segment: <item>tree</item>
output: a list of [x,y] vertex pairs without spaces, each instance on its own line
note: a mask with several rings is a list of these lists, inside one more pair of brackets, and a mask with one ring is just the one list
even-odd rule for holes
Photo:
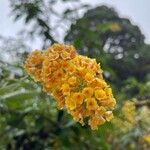
[[[66,29],[68,24],[78,17],[78,12],[83,9],[83,10],[87,8],[89,5],[80,3],[80,0],[75,1],[73,0],[20,0],[10,0],[10,6],[12,10],[12,16],[14,16],[15,21],[22,19],[25,23],[26,27],[24,27],[23,32],[26,34],[31,36],[31,40],[33,40],[33,38],[37,39],[38,38],[42,40],[43,47],[45,47],[56,42],[58,42],[58,35],[56,36],[57,33],[60,28],[64,30]],[[63,9],[58,9],[57,5],[58,3],[65,7],[61,8]],[[73,5],[73,8],[69,7]]]
[[[144,45],[144,36],[141,32],[138,26],[132,24],[130,20],[126,18],[121,18],[115,10],[106,6],[101,6],[88,10],[84,15],[84,16],[77,20],[76,23],[72,24],[65,38],[65,42],[73,43],[80,53],[94,57],[96,57],[98,61],[102,62],[102,64],[108,73],[111,74],[111,80],[114,80],[114,82],[126,79],[130,76],[135,76],[138,78],[141,71],[134,70],[137,68],[137,62],[140,56],[143,55],[142,50],[144,48],[140,48]],[[145,72],[142,73],[145,74]]]

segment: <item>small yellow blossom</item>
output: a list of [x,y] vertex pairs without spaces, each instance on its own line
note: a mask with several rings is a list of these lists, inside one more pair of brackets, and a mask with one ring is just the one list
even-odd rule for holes
[[55,71],[54,76],[56,79],[61,79],[62,78],[64,74],[62,70],[57,70],[59,71]]
[[105,112],[105,119],[108,121],[112,120],[114,116],[113,115],[112,111],[109,111]]
[[87,98],[86,102],[86,106],[88,110],[93,110],[97,109],[98,106],[96,101],[95,98]]
[[135,106],[134,102],[130,101],[126,101],[122,108],[122,112],[124,116],[129,122],[134,123],[135,119]]
[[87,69],[83,67],[78,66],[80,67],[77,68],[78,72],[77,72],[79,76],[84,77],[86,75],[87,71]]
[[75,68],[73,64],[71,63],[69,63],[66,68],[66,72],[67,71],[71,73],[74,73],[75,72]]
[[63,84],[61,88],[63,93],[63,95],[69,95],[70,93],[70,88],[69,84],[65,83],[66,84]]
[[84,98],[82,93],[78,92],[79,93],[74,93],[72,97],[73,100],[75,101],[76,105],[81,105],[83,102],[83,98]]
[[105,111],[106,113],[106,108],[102,106],[100,106],[95,112],[96,115],[104,115]]
[[100,100],[100,101],[106,98],[107,98],[106,93],[105,91],[101,89],[97,89],[96,91],[95,89],[95,95],[96,99]]
[[73,76],[68,79],[68,83],[73,86],[76,84],[77,80],[78,79],[74,76]]
[[51,63],[51,67],[53,67],[58,69],[62,66],[61,65],[60,63],[56,61],[52,61]]
[[73,99],[69,97],[69,99],[67,96],[65,103],[66,103],[66,107],[70,110],[74,110],[76,107],[76,103],[74,99],[73,101]]
[[65,51],[63,51],[61,55],[62,59],[66,60],[69,59],[70,59],[70,53],[69,53]]
[[101,125],[105,123],[105,119],[101,116],[97,117],[96,116],[92,118],[88,121],[88,123],[91,127],[93,130],[97,130],[99,124],[100,125]]
[[59,54],[56,52],[52,52],[54,53],[50,53],[48,57],[49,61],[51,61],[55,60],[59,58]]
[[150,134],[148,135],[146,135],[143,137],[145,141],[149,144],[150,144]]
[[27,70],[27,72],[28,72],[30,76],[32,76],[35,81],[41,81],[41,72],[42,64],[44,59],[40,51],[36,50],[28,57],[24,66],[25,70]]
[[92,96],[94,91],[93,88],[89,87],[87,87],[83,89],[83,95],[88,98]]
[[92,87],[105,88],[107,85],[105,81],[103,79],[99,78],[95,78],[92,82]]
[[85,79],[85,80],[89,82],[93,80],[93,74],[92,74],[88,72],[87,74],[86,72]]
[[64,108],[65,104],[65,102],[63,94],[61,90],[55,90],[53,93],[53,97],[54,95],[56,102],[57,100],[57,105],[58,109],[60,109]]

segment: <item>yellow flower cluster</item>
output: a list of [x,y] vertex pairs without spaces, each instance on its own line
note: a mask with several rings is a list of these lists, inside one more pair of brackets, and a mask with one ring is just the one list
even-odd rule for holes
[[90,125],[93,130],[98,128],[96,127],[105,123],[105,121],[109,121],[113,118],[112,109],[114,109],[116,102],[112,94],[112,90],[111,89],[104,80],[102,76],[102,71],[99,64],[97,64],[95,59],[91,59],[85,56],[82,56],[78,54],[73,46],[61,44],[54,44],[42,53],[40,51],[36,51],[31,54],[26,61],[25,66],[24,64],[25,69],[28,73],[35,81],[39,81],[43,86],[43,90],[48,93],[53,95],[57,103],[57,107],[60,109],[66,108],[68,112],[72,115],[74,120],[81,123],[83,125],[85,124],[85,120],[88,120],[88,124]]
[[117,131],[121,132],[120,131],[124,133],[131,131],[135,126],[137,122],[136,118],[137,116],[136,112],[135,103],[136,102],[128,100],[126,101],[125,101],[122,107],[121,112],[120,111],[118,118],[117,116],[113,119],[113,123],[117,129],[120,129]]
[[41,81],[41,74],[42,64],[44,59],[39,50],[35,50],[28,58],[26,62],[27,62],[24,66],[30,76],[36,81]]
[[135,119],[136,113],[135,103],[131,101],[126,101],[123,106],[122,108],[122,112],[124,116],[127,121],[133,124],[135,123]]
[[150,134],[146,135],[142,138],[149,144],[150,144]]
[[134,139],[131,139],[129,146],[128,144],[129,148],[127,149],[136,149],[137,145],[140,145],[140,149],[147,150],[149,150],[150,148],[150,109],[147,105],[148,100],[142,100],[142,101],[135,98],[134,98],[130,100],[127,100],[124,102],[121,110],[115,117],[112,121],[116,130],[115,131],[113,137],[122,138],[123,135],[129,135],[134,132],[139,131],[140,131],[141,134],[134,138],[138,139],[134,144]]

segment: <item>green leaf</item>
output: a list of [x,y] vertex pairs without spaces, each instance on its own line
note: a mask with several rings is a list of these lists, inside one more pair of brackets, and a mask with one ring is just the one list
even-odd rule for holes
[[25,100],[29,99],[34,98],[34,97],[39,95],[39,92],[35,91],[27,91],[22,93],[18,92],[16,93],[9,96],[9,95],[4,97],[4,98],[1,99],[5,101],[16,100],[14,101],[19,100]]
[[15,84],[6,85],[8,86],[2,87],[0,89],[0,95],[3,95],[10,92],[18,87],[18,83],[13,83]]

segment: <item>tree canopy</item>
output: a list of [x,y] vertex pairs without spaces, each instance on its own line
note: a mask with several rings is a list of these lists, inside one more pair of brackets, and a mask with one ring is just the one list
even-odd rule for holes
[[[141,70],[140,71],[139,66],[143,65],[141,62],[142,56],[145,52],[148,53],[149,45],[145,45],[144,40],[144,36],[138,26],[134,25],[129,19],[120,17],[116,11],[112,8],[105,6],[100,6],[89,10],[85,13],[83,17],[82,17],[72,24],[65,38],[65,42],[73,43],[79,51],[80,53],[94,57],[101,61],[105,67],[106,71],[113,75],[114,73],[118,81],[127,79],[129,76],[133,76],[142,79],[144,75],[145,75],[147,71]],[[111,79],[112,81],[114,77],[112,75]],[[147,50],[143,49],[147,48]],[[111,72],[113,69],[113,73]]]

